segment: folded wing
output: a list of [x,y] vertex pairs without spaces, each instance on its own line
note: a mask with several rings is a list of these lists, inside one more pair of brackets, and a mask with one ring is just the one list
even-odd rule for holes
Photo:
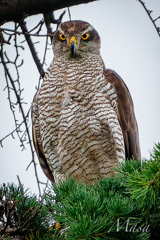
[[121,128],[123,133],[125,146],[126,160],[127,158],[129,159],[133,157],[136,160],[141,157],[139,141],[139,136],[137,123],[135,115],[134,110],[133,102],[129,91],[126,85],[119,75],[112,70],[108,69],[105,69],[104,72],[107,82],[111,83],[114,87],[116,90],[118,98],[117,102],[118,116]]

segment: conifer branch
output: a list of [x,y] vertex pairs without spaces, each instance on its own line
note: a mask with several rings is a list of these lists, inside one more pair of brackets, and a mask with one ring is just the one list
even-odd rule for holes
[[[0,219],[2,226],[0,224],[0,235],[5,234],[5,236],[25,236],[26,239],[54,240],[71,239],[75,240],[80,239],[101,240],[99,239],[132,240],[138,239],[149,240],[158,240],[160,237],[160,228],[159,224],[160,214],[160,197],[159,178],[160,156],[160,144],[157,144],[153,151],[151,160],[140,165],[141,162],[129,161],[119,164],[118,169],[119,174],[114,177],[97,180],[97,185],[86,186],[85,183],[79,183],[73,179],[67,179],[58,185],[48,186],[45,189],[45,193],[40,201],[33,196],[28,196],[21,183],[21,181],[18,188],[12,185],[4,185],[0,189]],[[133,195],[139,188],[141,197],[134,198]],[[150,205],[152,198],[154,198],[155,203]],[[149,194],[151,189],[155,196]],[[151,185],[151,181],[157,184]]]

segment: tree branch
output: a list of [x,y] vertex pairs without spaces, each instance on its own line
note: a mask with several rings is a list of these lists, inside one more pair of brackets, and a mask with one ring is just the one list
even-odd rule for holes
[[24,34],[26,40],[30,49],[33,59],[37,67],[39,72],[42,77],[44,76],[45,72],[41,63],[37,55],[37,53],[35,49],[34,45],[30,36],[30,35],[27,34],[27,35],[24,33],[28,33],[28,30],[26,26],[26,21],[25,23],[23,19],[20,23],[20,28],[21,26],[22,31]]
[[[35,173],[37,181],[39,191],[39,195],[41,196],[41,192],[39,183],[40,183],[38,176],[37,170],[36,166],[35,157],[34,151],[30,134],[26,116],[24,112],[24,110],[22,106],[22,102],[20,96],[21,92],[21,90],[19,94],[18,91],[15,85],[15,81],[13,80],[11,75],[6,65],[6,63],[4,59],[3,52],[3,45],[1,45],[0,55],[1,59],[4,69],[6,77],[7,78],[8,78],[15,94],[17,101],[18,104],[21,112],[25,127],[25,130],[27,134],[28,138],[28,142],[30,146],[32,157],[32,161],[34,164]],[[19,137],[22,144],[24,146],[23,142],[25,141],[23,139]],[[13,104],[9,98],[10,102],[10,105],[12,112],[13,110],[11,105]],[[17,121],[14,115],[14,119],[17,127]],[[10,91],[9,86],[8,87],[8,91]]]
[[28,16],[33,15],[34,15],[46,12],[58,10],[67,7],[74,6],[79,4],[92,2],[97,0],[67,0],[69,1],[63,0],[45,0],[47,1],[41,0],[11,0],[4,0],[6,1],[1,1],[0,8],[0,22],[6,22],[11,21],[20,22],[20,21],[23,17],[23,16],[25,12]]
[[57,24],[57,27],[61,22],[63,17],[66,11],[64,10],[63,12],[57,20],[56,18],[55,20],[53,11],[45,12],[43,14],[45,23],[48,33],[51,33],[52,32],[51,23],[56,24]]
[[[0,32],[1,31],[10,36],[11,35],[16,35],[14,34],[22,35],[20,34],[27,35],[37,37],[46,37],[50,34],[46,35],[48,34],[42,34],[36,33],[32,34],[30,33],[33,29],[31,31],[23,33],[23,32],[13,30],[13,29],[4,28],[0,28]],[[12,33],[7,33],[6,31],[10,32]],[[11,43],[6,42],[9,44]],[[6,43],[5,41],[4,43]]]
[[151,15],[152,11],[147,9],[146,5],[145,7],[145,2],[144,2],[141,0],[139,0],[139,1],[145,10],[152,22],[160,38],[160,28],[156,26],[156,23],[155,25],[156,19],[157,21],[160,17],[160,16],[158,17],[154,20]]

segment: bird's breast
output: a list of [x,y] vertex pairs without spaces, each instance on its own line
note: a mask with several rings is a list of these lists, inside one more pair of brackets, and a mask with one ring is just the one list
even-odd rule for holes
[[[124,159],[124,145],[122,132],[119,124],[117,115],[112,104],[115,92],[110,84],[107,85],[105,78],[103,75],[102,66],[98,65],[95,71],[93,71],[93,66],[82,68],[77,66],[73,68],[67,68],[57,72],[51,70],[39,93],[39,117],[40,128],[44,151],[47,159],[52,167],[54,172],[58,172],[65,173],[69,176],[74,176],[75,178],[87,181],[91,181],[91,179],[102,178],[106,175],[112,173],[111,166]],[[41,96],[43,96],[43,101],[41,100]]]

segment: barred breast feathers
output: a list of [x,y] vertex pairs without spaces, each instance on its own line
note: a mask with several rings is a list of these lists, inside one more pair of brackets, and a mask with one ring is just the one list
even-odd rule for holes
[[45,76],[43,84],[36,96],[36,101],[38,102],[39,120],[39,130],[40,134],[37,134],[37,141],[41,144],[50,169],[53,173],[55,179],[57,179],[57,175],[62,175],[61,178],[65,175],[74,177],[86,181],[93,181],[97,178],[101,178],[105,176],[112,176],[113,172],[112,168],[119,161],[124,161],[124,142],[122,132],[120,128],[116,111],[117,95],[115,90],[110,83],[107,83],[103,72],[103,64],[100,57],[93,55],[89,64],[89,59],[83,59],[73,63],[71,61],[65,62],[61,59],[55,59]]

